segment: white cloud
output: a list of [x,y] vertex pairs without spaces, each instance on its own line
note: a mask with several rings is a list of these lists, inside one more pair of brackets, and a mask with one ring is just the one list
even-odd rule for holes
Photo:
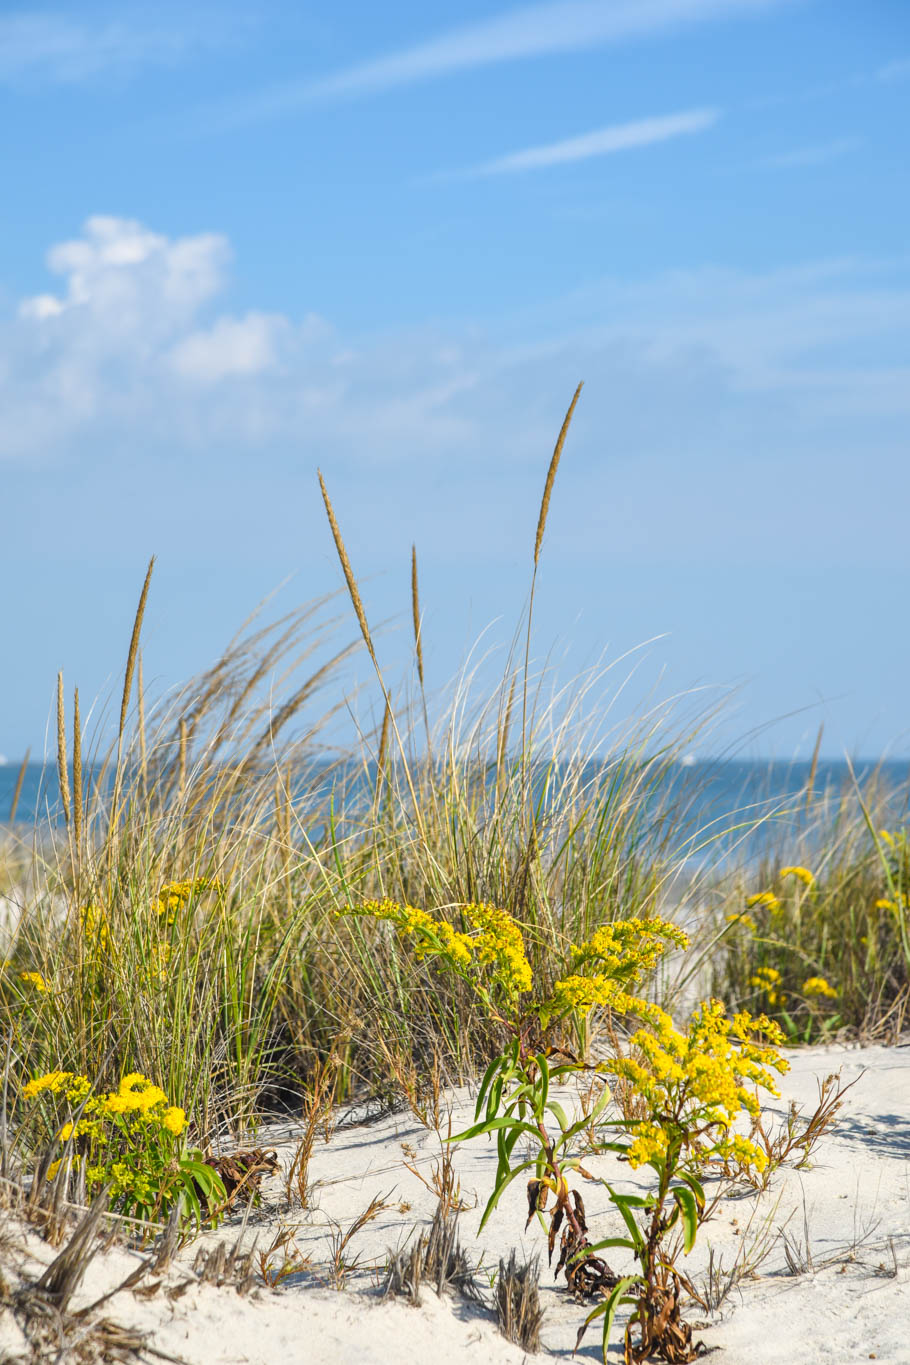
[[578,161],[663,142],[674,138],[707,130],[719,120],[719,110],[701,109],[660,117],[654,117],[606,127],[580,136],[526,149],[494,159],[462,173],[467,176],[488,176],[518,172]]
[[283,317],[250,312],[243,319],[221,318],[208,330],[194,332],[178,343],[171,351],[172,364],[177,373],[190,380],[211,384],[227,377],[259,374],[275,366],[280,336],[290,326]]
[[549,3],[525,6],[467,26],[449,30],[426,41],[312,80],[288,82],[243,99],[234,99],[212,111],[219,126],[226,127],[286,113],[312,102],[365,96],[447,75],[453,72],[651,37],[707,22],[739,17],[788,4],[794,0],[559,0]]
[[801,168],[826,164],[839,159],[862,145],[862,139],[853,136],[831,140],[823,144],[798,148],[786,153],[770,156],[762,159],[758,164],[770,168]]
[[123,4],[73,18],[58,10],[49,9],[42,12],[32,9],[0,15],[0,82],[21,86],[83,83],[106,73],[127,75],[144,66],[169,66],[178,63],[194,50],[224,44],[238,28],[238,20],[222,11],[165,10],[156,5],[154,19],[149,8]]
[[213,232],[173,239],[128,219],[89,218],[80,237],[51,248],[47,262],[62,277],[59,291],[26,298],[0,326],[0,458],[21,460],[104,459],[121,450],[233,454],[282,448],[325,454],[357,470],[401,463],[465,472],[496,448],[507,463],[539,454],[541,428],[581,376],[590,380],[585,406],[619,450],[639,450],[658,461],[684,444],[710,453],[728,441],[761,449],[805,440],[807,450],[843,440],[843,425],[859,422],[865,449],[870,422],[878,433],[907,421],[910,386],[898,358],[910,332],[910,290],[892,282],[906,277],[906,262],[833,261],[759,275],[708,267],[632,283],[609,279],[515,319],[487,320],[483,327],[422,327],[370,337],[339,335],[325,320],[252,310],[234,317],[218,302],[227,284],[228,242]]
[[56,316],[63,312],[66,305],[57,297],[47,294],[44,294],[24,299],[19,306],[19,316],[24,319],[32,318],[40,320]]
[[26,318],[63,320],[76,312],[82,316],[81,330],[86,330],[85,317],[91,317],[100,343],[102,327],[112,338],[138,330],[163,335],[186,324],[196,311],[222,288],[230,251],[225,237],[210,233],[173,241],[144,227],[137,221],[95,214],[85,222],[82,237],[52,246],[46,257],[48,269],[65,280],[65,291],[60,298],[46,293],[22,302],[19,313]]

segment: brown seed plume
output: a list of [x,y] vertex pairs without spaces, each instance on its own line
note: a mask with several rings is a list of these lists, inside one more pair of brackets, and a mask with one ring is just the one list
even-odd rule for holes
[[376,658],[366,617],[361,598],[353,572],[321,471],[317,471],[322,494],[331,530],[348,589],[366,646],[375,664]]
[[424,688],[424,670],[422,646],[420,608],[419,604],[418,577],[416,546],[412,544],[411,573],[411,591],[413,624],[416,655],[420,685]]
[[386,756],[387,752],[391,717],[391,707],[387,697],[385,707],[378,751],[376,781],[374,797],[378,798],[384,778]]
[[78,687],[74,691],[73,746],[73,795],[74,835],[77,860],[81,848],[83,803],[82,742],[82,734]]
[[812,756],[806,790],[806,815],[810,811],[819,758],[820,749],[824,728],[824,721],[819,727]]
[[58,781],[66,825],[69,826],[71,819],[71,807],[69,777],[67,764],[63,674],[61,670],[58,674],[57,701],[57,753]]
[[132,681],[137,657],[142,624],[155,559],[153,555],[149,563],[134,621],[128,653],[120,715],[118,736],[121,742],[124,733],[132,685]]
[[575,408],[583,386],[583,380],[578,386],[568,409],[557,440],[548,470],[541,503],[535,540],[533,560],[535,571],[538,565],[541,547],[546,524],[551,494],[562,451]]

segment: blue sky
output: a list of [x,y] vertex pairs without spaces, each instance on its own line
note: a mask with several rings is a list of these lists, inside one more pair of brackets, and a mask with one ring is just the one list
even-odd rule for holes
[[806,753],[823,719],[826,753],[910,754],[907,518],[910,381],[910,10],[902,0],[561,0],[540,4],[319,3],[199,6],[181,5],[0,9],[0,95],[4,196],[0,290],[0,454],[4,596],[0,752],[41,751],[57,668],[87,696],[102,694],[119,671],[148,555],[159,556],[147,620],[146,669],[164,689],[207,664],[257,600],[288,578],[280,604],[324,593],[341,581],[315,482],[322,467],[373,619],[390,621],[381,649],[393,674],[406,657],[409,545],[419,548],[430,685],[447,682],[479,633],[505,644],[525,597],[541,483],[563,413],[579,378],[586,382],[554,495],[539,586],[536,641],[573,669],[648,641],[634,686],[730,698],[723,738],[755,732],[748,753]]

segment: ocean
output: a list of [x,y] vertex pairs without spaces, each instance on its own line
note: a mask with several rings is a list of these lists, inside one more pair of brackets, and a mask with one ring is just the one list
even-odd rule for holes
[[[798,799],[805,789],[812,765],[807,761],[729,759],[725,760],[684,760],[672,766],[651,800],[656,819],[662,810],[673,831],[669,844],[699,861],[710,861],[719,853],[750,861],[776,849],[783,850],[801,834],[806,823],[804,801]],[[852,765],[856,781],[863,791],[878,790],[881,817],[894,826],[906,822],[910,797],[910,760],[856,761]],[[55,764],[30,763],[26,768],[16,814],[17,828],[33,824],[37,816],[44,820],[62,819]],[[845,760],[820,760],[813,785],[816,795],[826,794],[833,800],[855,786],[850,767]],[[8,823],[19,767],[16,763],[0,764],[0,824]],[[723,832],[722,840],[707,842],[710,835]]]

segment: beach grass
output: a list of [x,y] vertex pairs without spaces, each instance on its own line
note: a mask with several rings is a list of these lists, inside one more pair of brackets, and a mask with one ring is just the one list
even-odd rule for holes
[[[193,1139],[201,1147],[248,1129],[269,1112],[295,1110],[330,1064],[334,1096],[418,1097],[430,1079],[467,1080],[488,1057],[497,1028],[458,977],[441,978],[404,948],[388,924],[338,914],[371,897],[424,907],[464,929],[464,907],[480,901],[500,906],[521,925],[535,978],[545,989],[566,972],[570,949],[607,921],[664,913],[695,932],[689,956],[675,955],[654,988],[671,1011],[686,991],[716,992],[733,1007],[765,1008],[796,1041],[849,1031],[893,1035],[903,1022],[910,980],[910,855],[901,827],[880,822],[874,787],[802,793],[803,824],[782,826],[781,842],[760,866],[735,866],[716,827],[694,832],[673,773],[713,716],[688,699],[646,706],[632,722],[612,719],[628,675],[621,659],[562,684],[533,660],[533,594],[553,488],[577,393],[547,471],[538,523],[528,546],[533,592],[493,686],[470,667],[446,690],[428,698],[416,551],[411,552],[412,678],[388,680],[326,484],[321,489],[354,618],[339,595],[326,596],[276,620],[250,619],[206,673],[162,698],[145,694],[140,633],[154,566],[142,586],[113,727],[99,706],[87,730],[61,673],[57,683],[57,762],[62,818],[9,828],[0,857],[0,876],[18,908],[0,983],[0,1028],[8,1041],[9,1075],[21,1082],[56,1068],[87,1076],[100,1089],[114,1089],[124,1073],[143,1072],[189,1113]],[[337,718],[353,716],[344,668],[357,648],[368,653],[376,678],[375,723],[339,742]],[[589,1036],[564,1040],[582,1050],[616,1022],[592,1017]],[[8,1103],[27,1140],[27,1127],[13,1086]]]

